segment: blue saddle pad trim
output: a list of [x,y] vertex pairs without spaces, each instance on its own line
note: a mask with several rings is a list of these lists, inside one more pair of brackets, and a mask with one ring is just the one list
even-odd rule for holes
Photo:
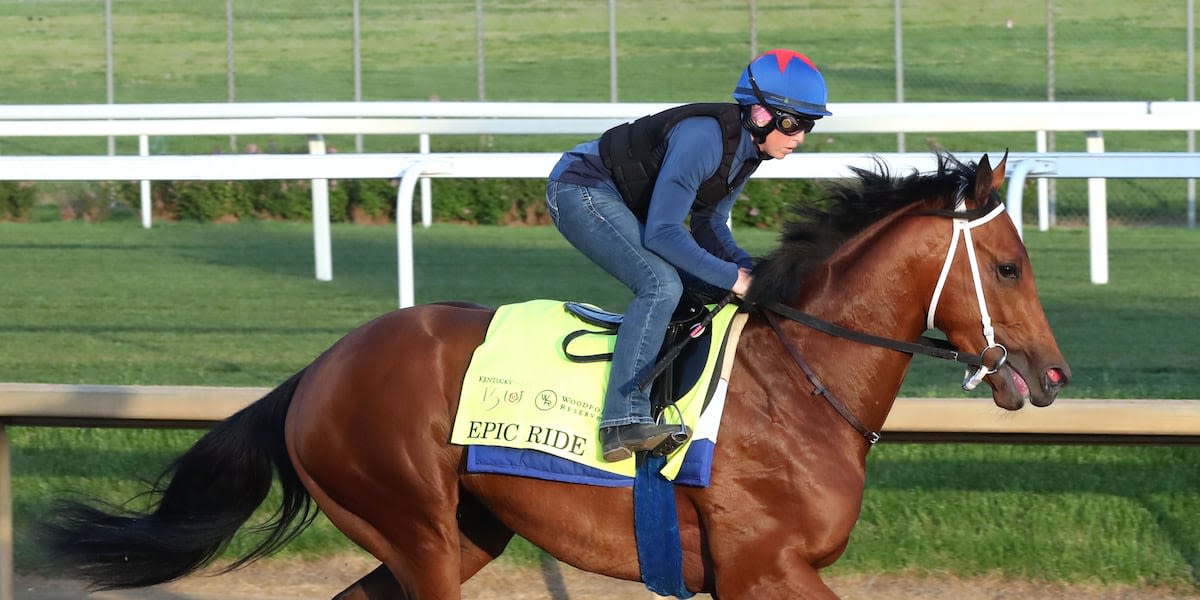
[[[528,477],[546,480],[609,487],[630,487],[634,485],[634,478],[614,474],[535,450],[517,449],[494,446],[468,446],[467,451],[467,473],[490,473]],[[697,487],[707,487],[711,482],[711,466],[715,446],[712,440],[701,438],[692,441],[676,479],[675,483]]]

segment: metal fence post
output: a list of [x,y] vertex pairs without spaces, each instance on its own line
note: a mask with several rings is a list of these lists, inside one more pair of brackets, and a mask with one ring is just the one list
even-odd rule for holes
[[[152,207],[151,184],[150,180],[140,180],[140,202],[142,226],[147,229],[151,228],[152,222]],[[143,134],[139,136],[139,156],[149,156],[149,149],[148,136]]]
[[[316,279],[322,281],[332,281],[332,268],[330,230],[330,214],[328,188],[328,179],[312,179],[311,184],[313,229]],[[326,155],[326,146],[322,135],[311,135],[309,139],[309,153],[313,155]]]
[[[1106,178],[1089,178],[1087,182],[1088,192],[1088,224],[1090,245],[1091,279],[1094,284],[1107,284],[1109,280],[1108,259]],[[1101,131],[1089,131],[1087,135],[1087,153],[1104,153],[1104,139]]]

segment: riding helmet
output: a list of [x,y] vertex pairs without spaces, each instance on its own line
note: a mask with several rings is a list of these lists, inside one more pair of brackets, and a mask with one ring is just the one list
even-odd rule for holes
[[764,100],[773,107],[816,119],[833,114],[826,109],[827,91],[824,78],[809,58],[795,51],[784,49],[775,49],[764,53],[752,60],[742,73],[732,95],[740,105],[762,104],[751,82],[751,75]]

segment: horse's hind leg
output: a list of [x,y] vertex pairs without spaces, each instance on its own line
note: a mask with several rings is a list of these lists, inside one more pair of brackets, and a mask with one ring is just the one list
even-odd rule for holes
[[406,592],[400,585],[387,567],[382,564],[335,596],[332,600],[387,600],[406,597]]
[[[380,568],[343,592],[338,598],[405,600],[445,599],[456,600],[460,597],[458,536],[451,523],[422,522],[431,514],[395,516],[386,521],[373,517],[373,522],[369,522],[327,497],[317,500],[320,507],[334,525],[358,544],[380,560],[386,568]],[[453,515],[452,505],[448,511]]]
[[[390,582],[384,577],[372,577],[362,589],[365,595],[347,597],[376,598],[459,600],[460,596],[460,536],[455,518],[458,495],[457,477],[453,468],[432,457],[417,462],[429,466],[423,478],[376,457],[387,456],[389,449],[368,447],[352,455],[329,452],[327,443],[339,443],[326,435],[324,444],[306,435],[301,425],[298,433],[290,438],[293,464],[310,495],[333,524],[347,536],[386,565],[395,580]],[[382,434],[377,434],[369,440],[383,439]]]
[[[347,335],[311,365],[290,406],[286,430],[289,454],[309,493],[335,526],[386,565],[394,580],[396,597],[426,600],[459,600],[461,596],[461,543],[456,514],[459,504],[461,448],[447,444],[453,421],[452,398],[456,398],[473,349],[484,339],[491,312],[431,305],[387,314]],[[367,583],[380,583],[386,594],[392,582],[375,576]]]
[[[407,591],[402,587],[386,566],[381,565],[335,596],[333,600],[389,600],[399,598],[407,598]],[[464,581],[488,564],[494,557],[491,553],[467,543],[464,537],[462,570]]]
[[[458,513],[460,532],[460,580],[464,582],[501,554],[513,536],[513,532],[502,524],[472,495],[462,491]],[[405,597],[406,592],[385,565],[381,565],[335,596],[334,600],[381,600]]]

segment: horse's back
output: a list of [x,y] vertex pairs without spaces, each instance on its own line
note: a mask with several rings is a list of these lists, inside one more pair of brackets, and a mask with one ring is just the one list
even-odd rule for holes
[[338,407],[362,403],[372,398],[391,398],[386,403],[403,419],[405,411],[418,410],[423,406],[444,410],[447,404],[436,400],[445,396],[455,400],[473,351],[483,340],[493,312],[485,307],[461,304],[428,304],[389,312],[355,329],[336,343],[310,366],[297,393],[303,401],[298,408],[309,411],[308,403],[326,403],[319,410],[337,412]]

